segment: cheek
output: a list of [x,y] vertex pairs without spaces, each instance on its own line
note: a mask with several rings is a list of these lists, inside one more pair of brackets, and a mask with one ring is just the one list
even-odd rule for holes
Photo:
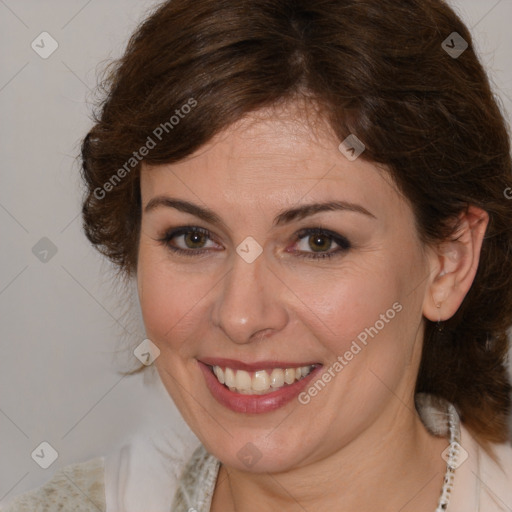
[[404,257],[391,254],[384,258],[368,259],[366,264],[348,265],[343,269],[307,275],[297,273],[287,278],[301,305],[300,321],[323,346],[327,360],[335,360],[341,356],[349,362],[348,373],[357,372],[356,368],[365,367],[385,372],[404,367],[410,359],[421,313],[421,302],[418,294],[411,293],[411,284],[419,280],[419,267]]
[[207,293],[208,287],[200,276],[174,271],[167,258],[160,256],[161,251],[140,248],[137,277],[139,298],[143,319],[148,337],[162,350],[168,347],[176,350],[183,342],[197,323],[197,317],[201,315],[201,298]]
[[[287,280],[300,302],[302,320],[323,343],[330,352],[339,355],[348,350],[352,341],[362,333],[364,338],[365,329],[370,328],[376,324],[380,331],[386,330],[397,314],[392,305],[399,300],[399,284],[389,272],[384,272],[382,262],[371,264],[329,270],[319,269],[314,273],[296,273]],[[387,319],[386,325],[380,325]],[[380,319],[384,314],[384,320]]]

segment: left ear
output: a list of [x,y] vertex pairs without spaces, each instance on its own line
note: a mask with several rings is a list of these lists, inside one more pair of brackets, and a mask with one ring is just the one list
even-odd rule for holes
[[423,316],[434,322],[448,319],[453,316],[460,306],[471,286],[477,272],[482,244],[489,220],[488,213],[477,206],[470,206],[466,211],[460,214],[458,228],[450,240],[441,242],[434,250],[432,258],[433,277],[426,291],[423,306]]

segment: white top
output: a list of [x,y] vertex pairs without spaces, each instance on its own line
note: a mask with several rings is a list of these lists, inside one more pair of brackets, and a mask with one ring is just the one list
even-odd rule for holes
[[[67,466],[56,473],[49,482],[12,500],[3,511],[8,512],[52,512],[72,510],[78,512],[187,512],[192,508],[199,512],[209,512],[213,493],[220,465],[220,461],[210,454],[201,446],[185,455],[169,455],[168,439],[160,444],[153,435],[147,436],[147,432],[130,441],[114,454]],[[453,492],[446,510],[450,512],[512,512],[512,444],[492,445],[497,458],[496,462],[482,449],[464,426],[460,424],[460,444],[469,456],[455,471]],[[418,402],[418,409],[427,428],[436,435],[446,435],[446,413],[430,402],[425,394],[426,400]]]

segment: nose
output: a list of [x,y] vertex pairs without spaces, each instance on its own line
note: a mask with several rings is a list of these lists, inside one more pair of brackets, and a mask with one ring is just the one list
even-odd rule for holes
[[246,344],[284,329],[288,321],[288,313],[282,299],[284,285],[276,276],[275,271],[270,269],[262,253],[254,262],[248,263],[237,254],[234,255],[232,268],[225,276],[223,280],[219,285],[219,291],[213,308],[212,319],[215,326],[220,328],[231,341],[238,344]]

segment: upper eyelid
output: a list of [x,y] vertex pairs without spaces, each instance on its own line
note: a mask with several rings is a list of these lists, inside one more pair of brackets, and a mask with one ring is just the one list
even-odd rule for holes
[[159,237],[159,241],[165,241],[174,238],[182,236],[190,232],[197,232],[202,234],[208,237],[208,239],[216,243],[218,243],[216,240],[217,237],[213,235],[211,230],[202,227],[189,225],[191,226],[186,226],[178,227],[167,230],[163,233],[163,236]]

